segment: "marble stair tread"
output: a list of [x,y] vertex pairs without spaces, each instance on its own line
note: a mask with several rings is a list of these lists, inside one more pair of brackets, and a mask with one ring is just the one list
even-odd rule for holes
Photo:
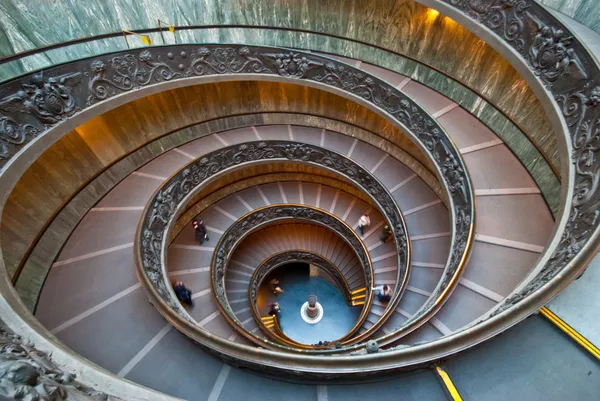
[[385,157],[387,153],[373,146],[362,141],[358,141],[352,153],[352,160],[359,164],[368,171],[372,171],[383,158],[384,162],[389,156]]
[[[218,138],[219,142],[223,141],[229,146],[238,144],[246,142],[256,141],[257,139],[252,128],[253,127],[243,127],[235,129],[223,131],[218,134]],[[224,146],[224,144],[221,145]]]
[[117,247],[132,243],[142,211],[137,211],[88,212],[75,229],[64,246],[57,259],[58,262]]
[[191,160],[175,150],[170,150],[152,160],[136,171],[140,173],[158,177],[168,177],[190,162]]
[[214,135],[208,135],[201,138],[194,140],[182,145],[178,149],[197,158],[201,156],[221,148],[224,146]]
[[498,303],[489,299],[482,295],[463,286],[458,285],[454,291],[457,296],[450,297],[446,304],[440,310],[436,315],[436,318],[443,322],[446,326],[455,331],[465,326],[489,311],[489,310]]
[[536,188],[536,183],[524,167],[509,149],[503,145],[499,145],[462,155],[466,164],[475,190],[480,189],[526,188]]
[[537,245],[543,247],[546,243],[552,231],[553,222],[550,212],[540,196],[534,195],[509,195],[505,196],[477,197],[477,208],[476,233],[523,243]]
[[323,129],[312,127],[296,126],[292,127],[295,140],[301,143],[307,143],[319,146],[322,136],[327,135],[327,131]]
[[154,192],[161,184],[160,180],[155,179],[138,175],[130,174],[99,201],[95,208],[133,207],[144,207]]
[[[376,176],[389,191],[415,174],[407,167],[399,161],[392,157],[387,157],[381,164],[373,174]],[[416,177],[413,179],[421,179]]]
[[415,81],[411,81],[402,88],[402,91],[414,100],[431,114],[434,114],[453,104],[454,102],[441,94]]
[[203,267],[210,267],[212,259],[212,250],[208,249],[207,250],[191,249],[178,248],[174,246],[170,246],[167,252],[167,263],[169,267],[169,272],[174,272]]
[[331,150],[343,155],[347,156],[351,149],[354,143],[355,139],[342,134],[336,133],[327,130],[323,144],[324,147]]
[[41,292],[36,311],[36,317],[46,327],[53,328],[76,316],[134,285],[138,282],[133,257],[132,248],[126,248],[97,256],[93,258],[81,260],[68,265],[51,268],[49,272],[44,286]]
[[119,299],[94,313],[92,318],[86,318],[57,333],[56,336],[66,345],[79,354],[114,373],[118,372],[167,324],[148,301],[142,289],[138,289]]
[[507,296],[532,270],[539,256],[537,253],[476,241],[474,241],[470,259],[468,262],[462,277],[480,285],[503,296]]
[[493,141],[497,141],[499,138],[484,124],[464,109],[458,107],[437,119],[444,129],[452,135],[452,138],[460,149]]
[[443,204],[439,203],[432,206],[417,211],[406,216],[405,219],[410,235],[416,236],[439,232],[449,232],[450,230],[449,212]]

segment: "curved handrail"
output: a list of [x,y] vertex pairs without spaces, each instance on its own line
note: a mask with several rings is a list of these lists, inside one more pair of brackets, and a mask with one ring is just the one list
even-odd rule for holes
[[[342,293],[349,306],[351,306],[351,291],[345,278],[341,271],[329,260],[323,256],[310,251],[299,249],[292,249],[274,254],[263,261],[259,265],[254,271],[250,280],[251,284],[248,291],[248,296],[251,312],[257,324],[269,335],[273,336],[272,332],[264,327],[263,322],[257,307],[257,301],[258,289],[261,287],[265,277],[279,267],[285,264],[299,262],[315,265],[330,275],[338,287],[342,289]],[[305,345],[294,341],[287,337],[276,321],[276,316],[274,316],[274,322],[276,326],[276,333],[285,339],[296,348],[301,348]],[[311,349],[317,349],[320,347],[312,345]],[[362,310],[368,310],[364,305]],[[350,332],[344,337],[351,335]],[[364,318],[361,323],[364,323]],[[277,336],[274,337],[278,340]]]
[[[599,117],[600,91],[597,86],[600,81],[600,67],[577,40],[570,37],[568,29],[534,2],[489,2],[471,10],[471,3],[448,0],[448,8],[441,8],[442,1],[431,0],[427,3],[439,6],[442,11],[453,10],[459,22],[470,23],[481,36],[498,40],[499,46],[512,47],[521,55],[518,62],[527,67],[530,73],[538,73],[538,82],[543,83],[548,94],[556,96],[548,104],[560,112],[561,133],[565,133],[567,155],[574,149],[572,157],[576,165],[564,164],[569,173],[563,175],[569,186],[565,196],[566,219],[555,234],[556,239],[523,287],[515,293],[516,297],[503,304],[506,310],[500,311],[483,323],[431,343],[373,355],[357,356],[350,370],[347,358],[331,358],[328,365],[315,368],[316,358],[302,355],[281,355],[263,350],[250,351],[247,347],[216,338],[208,339],[213,350],[226,349],[240,361],[240,365],[264,369],[280,369],[289,373],[302,372],[316,376],[329,372],[340,375],[338,368],[349,374],[361,372],[388,371],[450,355],[489,338],[526,317],[555,295],[580,273],[595,254],[600,244],[599,220],[596,206],[598,202],[597,174],[599,149],[593,145],[596,138],[592,131]],[[504,15],[508,11],[517,16],[515,29],[505,22]],[[183,320],[173,319],[174,324],[181,324],[180,329],[191,334]],[[261,360],[260,364],[249,360],[249,354]],[[577,72],[578,79],[573,79],[572,71]],[[29,319],[26,311],[18,310],[23,315]],[[14,295],[4,293],[14,302]],[[551,57],[542,60],[541,54]],[[294,365],[293,371],[285,368]],[[501,18],[491,18],[499,13]],[[492,22],[498,26],[489,26]]]
[[[235,145],[214,151],[190,163],[177,172],[161,186],[147,204],[138,228],[137,237],[141,239],[136,245],[137,264],[139,275],[150,295],[165,303],[185,319],[191,319],[178,303],[166,279],[165,249],[167,239],[182,207],[208,182],[215,179],[220,173],[245,164],[269,161],[289,161],[317,166],[342,175],[369,194],[389,223],[398,254],[398,268],[395,292],[386,309],[386,313],[391,314],[399,301],[408,280],[410,249],[403,216],[391,195],[377,179],[354,162],[340,154],[317,146],[286,141],[259,141]],[[385,321],[387,317],[385,313],[379,321],[360,335],[345,341],[345,346],[357,343],[377,330]],[[218,249],[212,262],[221,264],[227,255]],[[213,292],[219,297],[225,297],[224,285],[216,285]],[[224,275],[216,269],[221,281]]]
[[[321,209],[303,205],[286,203],[266,206],[247,213],[230,226],[220,237],[214,251],[211,266],[211,288],[222,314],[237,331],[251,341],[259,345],[273,345],[245,329],[233,311],[227,299],[226,283],[227,267],[232,256],[245,238],[257,231],[275,223],[294,221],[300,221],[328,228],[342,238],[354,251],[362,266],[367,287],[373,284],[374,274],[373,266],[366,246],[354,230],[343,221],[332,214]],[[368,314],[374,296],[369,290],[366,304],[352,329],[339,340],[348,338],[361,327]],[[297,348],[313,350],[318,348],[309,345],[301,344]],[[250,286],[249,295],[254,295]]]
[[[445,71],[433,65],[413,57],[409,54],[403,54],[377,44],[353,38],[315,30],[264,25],[218,24],[220,25],[190,25],[174,26],[175,31],[219,29],[260,29],[276,31],[291,31],[300,33],[337,39],[371,47],[406,59],[445,77],[455,83],[482,98],[486,100],[486,95],[462,82]],[[89,42],[119,37],[123,35],[122,31],[90,36],[30,49],[0,58],[0,66],[27,57],[36,55],[47,51]],[[538,143],[525,134],[525,137],[544,159],[556,177],[560,183],[560,175],[555,165],[551,162],[549,156],[540,147]],[[518,128],[522,133],[526,131],[516,119],[510,116],[495,104],[485,100],[489,105]],[[162,33],[169,28],[156,27],[129,31],[137,34]],[[425,82],[419,81],[432,89],[437,90]],[[4,81],[19,77],[16,75]],[[33,73],[35,69],[24,74]],[[303,49],[310,51],[316,49]],[[54,65],[62,64],[59,62]],[[94,57],[98,55],[87,57]]]
[[[240,46],[205,46],[197,52],[187,52],[185,46],[177,46],[177,58],[169,58],[168,49],[132,50],[120,55],[104,55],[91,62],[84,60],[48,70],[44,76],[36,75],[35,82],[46,82],[35,95],[44,98],[52,94],[47,91],[60,89],[59,108],[40,109],[45,103],[27,103],[31,114],[21,114],[21,105],[6,113],[4,121],[20,139],[5,150],[10,159],[19,149],[25,155],[27,150],[37,144],[36,139],[50,132],[54,135],[62,134],[62,122],[68,119],[71,124],[94,113],[93,106],[101,101],[131,92],[146,93],[146,87],[152,85],[152,90],[159,90],[160,86],[177,79],[188,78],[184,85],[200,81],[192,79],[196,74],[227,79],[227,75],[239,74],[242,79],[254,76],[260,79],[291,81],[319,86],[345,96],[351,97],[391,119],[422,145],[426,154],[433,159],[444,186],[449,191],[452,210],[459,209],[466,211],[468,232],[453,226],[452,244],[466,243],[465,252],[469,249],[468,235],[472,230],[472,188],[456,147],[445,135],[443,130],[432,118],[410,99],[388,84],[343,63],[317,55],[280,49]],[[254,352],[217,339],[194,335],[181,316],[172,316],[169,320],[181,330],[203,344],[215,347],[214,352],[221,352],[228,348],[234,356],[253,359]],[[2,86],[4,94],[18,94],[21,87],[35,78],[27,76]],[[212,51],[229,50],[234,52],[217,52],[226,59],[224,64],[212,64],[218,68],[198,69],[198,64],[209,62],[215,63]],[[452,259],[445,269],[451,275],[459,275],[463,266],[459,260]],[[131,93],[126,99],[134,98],[138,93]],[[166,305],[154,305],[160,309]],[[264,69],[253,68],[262,65]],[[156,244],[159,251],[162,245]],[[441,306],[443,299],[436,305]]]
[[324,256],[313,251],[302,249],[290,249],[288,250],[279,252],[270,256],[259,264],[251,276],[248,296],[251,305],[256,305],[258,289],[260,288],[265,277],[269,275],[273,270],[284,264],[299,262],[315,265],[328,274],[342,293],[348,305],[351,305],[351,289],[346,278],[340,269],[330,260]]

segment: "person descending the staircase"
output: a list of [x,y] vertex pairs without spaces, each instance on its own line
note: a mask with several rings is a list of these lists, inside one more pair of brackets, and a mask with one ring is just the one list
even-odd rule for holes
[[358,228],[361,236],[365,236],[364,235],[365,228],[369,226],[370,224],[370,218],[368,214],[365,214],[361,216],[358,223]]
[[275,279],[270,280],[269,284],[271,290],[275,295],[280,294],[285,292],[281,289],[279,280],[274,278]]
[[382,231],[381,240],[383,243],[387,243],[387,241],[391,238],[392,234],[392,232],[390,226],[387,224],[386,223],[383,227]]
[[177,281],[173,286],[174,291],[178,299],[182,302],[192,307],[194,306],[192,296],[192,292],[188,289],[185,286],[182,281]]
[[195,234],[195,237],[201,246],[204,242],[209,240],[209,238],[206,227],[203,222],[202,220],[194,220],[193,222],[193,226]]
[[269,304],[269,315],[273,316],[279,314],[281,310],[278,302],[274,302]]
[[388,302],[391,298],[391,291],[390,287],[386,284],[379,286],[373,288],[373,292],[377,293],[378,300],[383,303]]

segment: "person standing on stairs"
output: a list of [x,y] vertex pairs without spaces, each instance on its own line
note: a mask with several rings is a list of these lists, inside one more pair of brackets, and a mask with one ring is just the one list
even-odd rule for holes
[[384,244],[391,238],[392,234],[392,232],[389,225],[385,224],[383,227],[382,231],[381,240]]
[[361,236],[365,236],[364,235],[365,228],[369,226],[370,224],[370,218],[368,214],[365,214],[361,216],[359,220],[358,225],[359,232]]
[[192,296],[192,292],[188,289],[185,286],[182,281],[177,281],[173,286],[174,291],[178,299],[182,302],[192,307],[194,306]]
[[208,233],[206,228],[202,221],[203,220],[194,220],[193,222],[193,226],[196,240],[198,241],[200,245],[203,245],[204,241],[208,241],[209,239]]
[[377,293],[378,300],[383,303],[389,302],[391,298],[391,291],[390,287],[386,284],[372,288],[373,292]]
[[276,295],[283,293],[285,292],[281,289],[279,280],[275,279],[270,280],[269,284],[270,286],[271,291]]
[[270,304],[269,305],[269,315],[274,316],[279,314],[281,310],[278,302],[274,302]]

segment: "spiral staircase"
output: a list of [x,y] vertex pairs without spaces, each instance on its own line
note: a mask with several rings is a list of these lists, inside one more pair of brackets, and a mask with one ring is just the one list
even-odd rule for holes
[[[0,107],[2,215],[2,341],[0,399],[247,400],[417,400],[596,399],[600,385],[598,325],[590,321],[598,278],[597,255],[599,240],[600,65],[595,57],[597,34],[533,1],[509,2],[405,1],[389,14],[419,26],[409,47],[393,50],[395,20],[385,14],[383,5],[337,3],[334,15],[351,15],[345,35],[328,28],[312,29],[293,19],[310,19],[301,6],[289,5],[287,24],[253,25],[257,12],[242,25],[229,22],[139,30],[163,45],[121,50],[113,41],[126,33],[106,34],[14,53],[0,59]],[[291,263],[305,263],[344,299],[343,311],[353,318],[345,331],[317,341],[291,336],[286,318],[300,311],[286,308],[271,317],[268,304],[282,298],[269,289],[270,277],[286,278]],[[436,57],[435,40],[476,61],[464,72]],[[172,287],[179,280],[192,291],[193,308],[179,301]],[[200,219],[206,227],[209,239],[199,244],[191,222]],[[386,284],[393,290],[390,301],[381,301],[373,289]],[[374,39],[353,24],[363,23],[379,35]],[[361,232],[358,218],[368,213],[371,223]],[[219,40],[208,40],[211,30],[220,32]],[[326,298],[320,298],[328,320]]]

